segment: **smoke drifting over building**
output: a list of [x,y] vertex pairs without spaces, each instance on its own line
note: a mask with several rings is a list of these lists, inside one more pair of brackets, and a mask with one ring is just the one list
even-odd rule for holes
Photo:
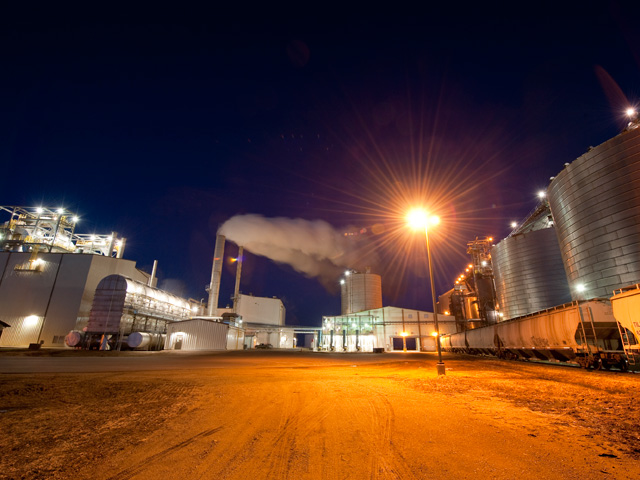
[[268,218],[255,214],[233,216],[221,226],[218,233],[254,254],[266,257],[276,262],[287,264],[297,271],[307,276],[317,278],[325,287],[335,289],[336,279],[345,268],[352,268],[363,263],[363,247],[362,242],[354,240],[324,221],[286,218],[282,217]]

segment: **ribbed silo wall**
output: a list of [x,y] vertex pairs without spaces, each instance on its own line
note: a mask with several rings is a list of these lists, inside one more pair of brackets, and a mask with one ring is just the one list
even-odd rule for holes
[[349,307],[348,290],[349,292],[347,281],[342,279],[341,284],[341,314],[343,315],[349,313]]
[[342,297],[342,314],[348,314],[373,309],[382,308],[381,278],[378,274],[364,273],[353,273],[345,279],[345,293]]
[[[640,127],[623,133],[592,149],[574,161],[555,177],[548,189],[548,198],[573,299],[610,297],[613,290],[631,284],[640,282]],[[586,288],[581,293],[576,287],[581,284]]]
[[493,247],[491,253],[498,301],[505,320],[539,311],[568,302],[571,298],[558,243],[554,228],[544,229],[516,235],[506,238]]

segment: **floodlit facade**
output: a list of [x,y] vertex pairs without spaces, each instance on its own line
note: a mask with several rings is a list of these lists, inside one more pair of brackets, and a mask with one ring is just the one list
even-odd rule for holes
[[[345,315],[323,317],[322,328],[318,342],[319,349],[328,351],[371,352],[375,349],[382,349],[386,351],[436,351],[435,336],[435,325],[433,313],[395,307],[384,307],[376,309],[367,310]],[[455,333],[457,328],[454,316],[438,314],[439,334]]]
[[7,252],[0,252],[0,320],[9,325],[0,338],[0,347],[27,347],[31,344],[41,344],[46,347],[64,347],[64,337],[73,329],[82,329],[88,323],[95,290],[101,280],[111,274],[121,274],[144,283],[149,280],[149,275],[137,269],[134,261],[93,254],[59,253],[37,253],[37,265],[33,260],[33,253]]

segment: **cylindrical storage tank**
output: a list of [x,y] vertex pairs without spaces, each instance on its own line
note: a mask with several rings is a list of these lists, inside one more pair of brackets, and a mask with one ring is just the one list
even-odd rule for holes
[[154,349],[163,344],[164,343],[163,334],[158,334],[143,332],[132,332],[127,339],[127,344],[130,348],[137,349]]
[[610,297],[613,290],[631,284],[640,282],[640,127],[625,132],[592,149],[574,161],[555,177],[549,186],[547,194],[573,299]]
[[380,275],[368,273],[358,273],[352,272],[345,278],[344,291],[342,298],[342,314],[348,314],[373,309],[382,308],[382,300],[381,279]]
[[501,311],[504,315],[504,320],[532,313],[569,302],[571,298],[558,243],[554,227],[519,234],[506,238],[493,247],[491,253],[497,296]]
[[67,346],[72,348],[80,346],[81,343],[84,337],[84,333],[80,331],[75,330],[69,332],[65,337],[64,341]]

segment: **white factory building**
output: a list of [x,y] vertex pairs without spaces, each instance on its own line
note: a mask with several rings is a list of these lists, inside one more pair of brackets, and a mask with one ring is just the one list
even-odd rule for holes
[[[436,351],[435,336],[436,331],[433,313],[421,311],[388,306],[379,308],[335,316],[324,316],[322,326],[321,337],[319,341],[320,349],[328,351],[371,352],[375,349],[382,349],[386,351]],[[449,315],[438,314],[438,324],[440,334],[456,333],[456,328],[455,318]]]
[[110,274],[120,274],[144,283],[149,281],[150,275],[136,268],[136,262],[122,258],[126,241],[114,232],[109,235],[81,235],[74,231],[79,219],[63,209],[0,206],[0,213],[8,214],[9,219],[0,225],[0,321],[7,325],[0,337],[0,347],[26,347],[40,344],[47,347],[64,347],[64,337],[73,329],[88,323],[95,290],[101,280]]
[[285,309],[281,300],[274,297],[258,297],[250,295],[238,294],[235,311],[231,308],[217,308],[214,317],[199,316],[184,321],[172,323],[167,326],[164,348],[170,350],[226,350],[249,349],[261,344],[269,345],[273,348],[293,348],[295,344],[295,337],[293,328],[285,326]]
[[[434,314],[429,312],[382,305],[382,295],[381,276],[371,273],[368,269],[363,272],[348,270],[340,281],[341,289],[341,315],[323,317],[322,326],[317,343],[319,349],[325,351],[370,352],[375,351],[436,351],[436,331]],[[440,334],[456,333],[456,325],[454,316],[438,314],[438,329]]]

